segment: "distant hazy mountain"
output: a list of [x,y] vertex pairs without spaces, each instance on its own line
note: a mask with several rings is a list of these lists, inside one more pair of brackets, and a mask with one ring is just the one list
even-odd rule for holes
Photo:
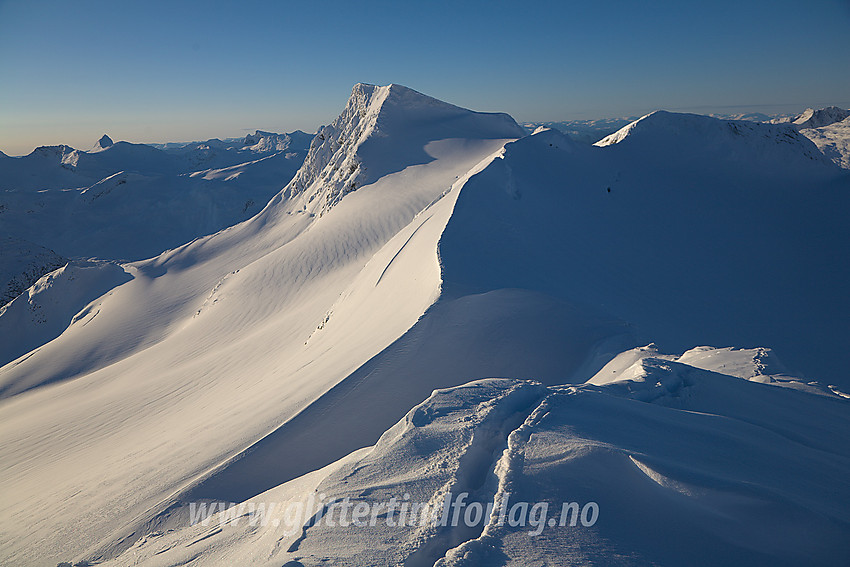
[[4,305],[22,293],[35,283],[41,276],[63,266],[67,263],[67,259],[46,248],[9,235],[0,236],[0,293],[0,306]]
[[[712,113],[711,117],[727,120],[737,120],[780,124],[791,122],[801,128],[812,128],[828,125],[842,120],[850,115],[850,111],[844,110],[837,107],[829,107],[821,110],[808,109],[801,114],[767,114],[758,112],[742,113]],[[584,143],[594,143],[611,134],[637,119],[637,116],[628,117],[588,120],[577,120],[554,122],[530,122],[522,124],[530,132],[541,126],[556,129],[566,134],[576,141]]]
[[162,150],[146,145],[112,141],[104,135],[88,153],[65,146],[40,147],[29,155],[18,158],[0,156],[0,235],[13,236],[55,251],[65,257],[93,257],[122,260],[142,259],[200,236],[214,232],[252,216],[289,181],[302,163],[311,137],[301,132],[283,135],[259,132],[248,140],[230,144],[211,141]]
[[540,127],[552,128],[558,130],[567,135],[572,139],[581,143],[592,144],[623,127],[639,117],[632,117],[614,118],[590,120],[578,120],[554,122],[540,122],[524,123],[523,126],[531,132]]
[[802,129],[824,127],[844,120],[850,116],[850,110],[840,108],[833,106],[817,110],[809,108],[792,121],[792,123]]

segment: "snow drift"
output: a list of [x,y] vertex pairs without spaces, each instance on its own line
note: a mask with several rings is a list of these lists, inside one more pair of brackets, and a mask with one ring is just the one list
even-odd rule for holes
[[[228,565],[237,560],[259,565],[447,565],[612,564],[712,565],[744,562],[750,565],[840,564],[850,549],[846,543],[848,490],[834,485],[849,462],[847,401],[753,382],[648,355],[626,368],[627,378],[596,386],[546,387],[530,381],[486,380],[435,392],[381,436],[377,443],[321,470],[272,489],[206,522],[174,531],[157,531],[139,540],[123,556],[108,564],[168,565],[191,561],[200,565]],[[395,497],[401,503],[426,503],[425,521],[404,519],[403,508],[371,524],[342,521],[341,505],[371,507]],[[496,511],[471,525],[442,525],[431,517],[440,518],[447,495],[454,502],[465,494],[460,517],[475,518],[475,507]],[[291,513],[320,498],[339,507],[323,509],[332,522],[303,519],[303,527]],[[562,514],[563,504],[595,503],[599,518],[592,522]],[[523,503],[538,507],[537,523],[513,523]],[[272,509],[261,525],[243,510]],[[737,351],[712,351],[716,359],[735,360]]]

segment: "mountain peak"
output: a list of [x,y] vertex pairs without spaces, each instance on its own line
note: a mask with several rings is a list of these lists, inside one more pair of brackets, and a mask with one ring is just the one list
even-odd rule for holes
[[843,109],[835,106],[832,106],[817,110],[810,108],[807,109],[795,119],[791,123],[802,129],[824,127],[843,120],[850,117],[850,110]]
[[250,134],[246,136],[241,147],[248,150],[259,153],[290,152],[298,152],[305,151],[309,148],[312,136],[299,130],[289,133],[281,134],[259,130],[256,130],[254,134]]
[[687,159],[710,153],[714,158],[730,162],[741,163],[745,155],[756,161],[772,164],[774,168],[783,169],[800,166],[808,168],[815,164],[825,164],[830,163],[811,141],[799,132],[799,126],[788,124],[770,124],[739,120],[726,120],[703,115],[671,112],[660,110],[646,115],[594,144],[599,147],[616,146],[641,154],[664,155],[668,157],[674,155]]
[[525,136],[525,132],[508,114],[475,112],[436,99],[399,84],[380,86],[364,83],[356,83],[343,111],[330,125],[321,128],[313,139],[305,163],[284,191],[286,197],[306,194],[305,207],[320,214],[330,209],[345,195],[388,174],[400,171],[411,165],[427,163],[433,159],[425,148],[432,141],[448,139],[513,139]]
[[95,144],[93,148],[95,150],[105,149],[113,145],[113,140],[105,133]]

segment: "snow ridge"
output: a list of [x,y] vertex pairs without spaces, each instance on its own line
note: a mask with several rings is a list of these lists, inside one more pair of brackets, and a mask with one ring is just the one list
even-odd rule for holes
[[794,125],[782,124],[767,124],[743,120],[724,120],[702,115],[656,111],[637,120],[601,140],[594,145],[598,147],[606,147],[624,143],[644,147],[653,152],[663,151],[667,147],[676,148],[683,143],[689,152],[695,148],[697,152],[718,151],[733,155],[737,147],[747,146],[749,152],[758,152],[770,159],[782,155],[781,161],[799,162],[809,160],[825,163],[830,162]]
[[526,133],[509,115],[498,113],[479,113],[448,104],[403,86],[395,84],[380,86],[361,83],[355,85],[343,111],[330,125],[320,128],[312,142],[309,152],[301,169],[283,191],[283,200],[299,198],[304,210],[321,216],[335,206],[345,195],[390,173],[400,171],[408,166],[428,162],[433,159],[423,148],[431,141],[453,138],[497,139],[522,137]]
[[844,109],[835,106],[832,106],[817,110],[808,108],[795,119],[791,122],[800,129],[824,127],[844,120],[850,116],[850,110]]
[[3,251],[2,258],[2,267],[0,267],[0,307],[10,302],[32,285],[42,276],[66,264],[67,259],[48,248],[11,236],[1,236],[0,241],[0,247]]

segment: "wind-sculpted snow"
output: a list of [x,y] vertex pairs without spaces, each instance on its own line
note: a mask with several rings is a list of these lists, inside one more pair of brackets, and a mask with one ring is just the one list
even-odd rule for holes
[[[230,510],[168,532],[149,534],[107,565],[171,565],[190,560],[197,565],[228,565],[237,559],[246,565],[466,565],[594,564],[607,565],[708,565],[745,563],[749,565],[840,565],[848,552],[850,490],[839,481],[849,463],[850,402],[829,394],[816,395],[716,373],[650,356],[635,363],[642,369],[635,377],[599,386],[544,387],[531,381],[485,380],[435,392],[380,437],[377,443],[319,471],[270,490]],[[716,350],[717,359],[736,360],[736,351]]]
[[[12,508],[33,522],[53,507],[56,524],[43,523],[2,552],[10,557],[57,557],[59,551],[105,544],[113,553],[136,541],[132,535],[197,486],[214,487],[246,450],[277,430],[288,431],[290,422],[411,328],[439,296],[441,279],[436,244],[451,212],[455,194],[475,168],[521,131],[506,115],[477,114],[457,109],[458,120],[444,120],[442,133],[434,124],[410,122],[395,134],[405,136],[412,163],[376,160],[376,170],[385,166],[394,171],[348,195],[321,216],[305,211],[301,200],[278,197],[253,219],[125,268],[134,278],[101,298],[98,315],[84,326],[75,326],[17,363],[0,368],[0,384],[28,384],[29,391],[13,397],[3,418],[5,445],[2,476],[21,488]],[[319,467],[373,440],[400,415],[388,413],[368,439],[349,437],[350,427],[328,451],[306,455]],[[401,406],[388,397],[376,410],[402,412],[434,386],[399,387]],[[432,99],[411,91],[403,96],[405,107],[387,106],[380,111],[415,117]],[[71,541],[54,527],[74,517],[75,535]],[[15,463],[29,463],[36,471],[24,479],[13,474]],[[247,490],[264,485],[265,480],[246,477],[240,487]],[[66,445],[54,434],[58,426],[75,440]],[[87,393],[91,384],[111,384],[93,397]],[[117,513],[109,511],[128,494],[133,494]],[[51,463],[34,466],[47,453]],[[36,537],[42,542],[37,548],[26,543]],[[78,490],[80,486],[99,487],[96,492]],[[470,123],[477,127],[458,139]],[[240,488],[224,485],[223,494]],[[49,484],[49,492],[31,489]],[[97,201],[116,195],[119,187]]]
[[600,385],[623,380],[641,380],[645,370],[638,362],[647,358],[673,361],[705,370],[753,381],[804,390],[814,394],[836,393],[836,386],[815,382],[805,383],[794,377],[771,349],[761,347],[749,349],[719,348],[703,346],[690,349],[680,356],[661,355],[655,343],[622,352],[612,359],[587,382]]
[[[847,491],[829,492],[847,465],[846,378],[839,354],[846,345],[847,265],[837,260],[848,246],[846,176],[793,129],[658,112],[636,123],[618,142],[601,147],[578,144],[550,129],[528,136],[506,115],[473,113],[399,86],[356,85],[342,115],[315,138],[300,172],[255,217],[121,269],[127,274],[104,294],[65,306],[73,321],[60,335],[0,369],[2,434],[0,480],[8,499],[1,562],[39,564],[98,559],[122,564],[315,565],[320,564],[417,565],[573,563],[800,563],[807,553],[820,565],[845,555]],[[433,511],[450,493],[459,515],[480,507],[479,522],[399,527],[385,499]],[[198,505],[243,502],[223,515],[250,516],[245,506],[278,501],[278,523],[225,525],[200,521]],[[272,157],[226,165],[212,158],[188,180],[240,180]],[[140,171],[127,170],[89,183],[85,197],[96,203],[116,198]],[[376,527],[328,525],[346,498],[374,512]],[[497,522],[488,511],[524,502],[524,524]],[[286,529],[286,506],[297,503],[311,512]],[[231,142],[209,141],[193,155],[206,159]],[[279,147],[260,131],[239,147]],[[556,524],[537,522],[546,502]],[[710,349],[706,344],[744,346],[748,349]]]

